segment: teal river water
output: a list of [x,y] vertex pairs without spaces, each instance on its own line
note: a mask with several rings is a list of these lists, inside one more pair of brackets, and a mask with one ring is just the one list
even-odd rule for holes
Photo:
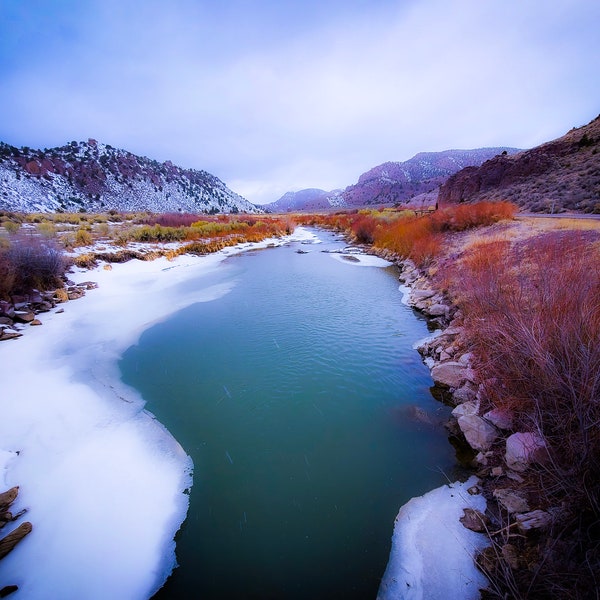
[[146,331],[137,344],[126,351],[120,363],[123,380],[141,392],[149,409],[170,431],[194,460],[194,481],[187,520],[176,538],[179,567],[156,597],[164,599],[217,598],[374,599],[387,562],[395,514],[408,499],[443,484],[455,467],[454,453],[441,426],[432,426],[414,418],[421,411],[433,420],[443,419],[447,409],[430,397],[430,374],[411,345],[428,333],[425,321],[401,303],[397,268],[364,267],[335,259],[323,250],[341,250],[345,244],[331,233],[318,231],[323,244],[300,244],[249,252],[227,259],[210,283],[234,281],[233,290],[218,300],[192,305]]

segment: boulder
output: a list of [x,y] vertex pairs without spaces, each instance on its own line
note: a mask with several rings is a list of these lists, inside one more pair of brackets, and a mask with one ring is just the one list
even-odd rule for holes
[[504,430],[510,430],[513,425],[513,416],[511,412],[505,409],[496,408],[486,412],[483,416],[484,418],[498,428]]
[[452,415],[457,419],[463,416],[470,415],[477,415],[479,410],[479,404],[474,402],[464,402],[452,410]]
[[4,510],[10,506],[14,502],[18,495],[19,490],[19,486],[15,486],[0,494],[0,509]]
[[32,531],[32,524],[29,522],[24,522],[12,532],[0,540],[0,558],[4,557],[27,535]]
[[523,533],[537,529],[545,529],[549,527],[552,522],[552,515],[548,512],[541,510],[534,510],[532,511],[515,515],[515,521],[516,519],[518,529]]
[[426,309],[427,313],[432,316],[447,316],[449,310],[447,306],[443,304],[433,304]]
[[35,319],[35,313],[32,311],[19,310],[15,311],[14,320],[20,322],[25,323],[29,323]]
[[498,436],[498,431],[495,427],[479,416],[474,414],[468,414],[458,418],[458,424],[466,439],[470,446],[476,450],[485,451],[489,449]]
[[463,508],[463,516],[459,519],[463,526],[472,531],[479,532],[485,532],[490,522],[489,518],[479,510],[468,508]]
[[499,488],[493,491],[493,495],[502,506],[510,513],[521,513],[529,511],[529,506],[526,499],[513,490],[505,488]]
[[539,434],[531,432],[517,432],[508,437],[506,441],[506,445],[505,460],[508,467],[516,471],[524,471],[531,463],[543,461],[546,455],[546,445],[544,440]]
[[420,289],[418,290],[412,290],[410,296],[411,294],[411,299],[416,300],[426,299],[430,298],[436,294],[435,290],[427,289]]
[[455,401],[458,403],[472,402],[476,400],[477,396],[476,389],[471,382],[467,382],[453,393]]
[[468,369],[461,363],[453,361],[449,361],[435,366],[431,372],[431,376],[436,384],[455,389],[460,387],[465,381],[469,379],[468,374]]

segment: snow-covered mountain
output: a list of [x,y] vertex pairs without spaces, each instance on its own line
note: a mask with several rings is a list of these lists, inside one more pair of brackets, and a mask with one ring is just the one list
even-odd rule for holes
[[231,190],[218,178],[204,171],[180,168],[169,161],[161,163],[90,139],[86,142],[74,142],[58,148],[36,150],[25,147],[17,148],[0,142],[0,209],[24,212],[82,211],[101,212],[110,210],[125,211],[232,213],[260,213],[262,210]]
[[270,212],[279,213],[298,211],[320,210],[343,205],[342,190],[336,190],[329,192],[315,188],[309,188],[294,192],[288,192],[276,201],[262,206],[264,209]]

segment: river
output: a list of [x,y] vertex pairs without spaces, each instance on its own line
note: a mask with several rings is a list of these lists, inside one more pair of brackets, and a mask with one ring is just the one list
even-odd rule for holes
[[215,301],[196,303],[147,330],[119,362],[123,380],[141,392],[150,411],[170,430],[195,462],[188,516],[176,539],[179,566],[156,597],[165,599],[212,598],[374,599],[387,562],[394,518],[400,506],[410,498],[445,483],[455,467],[454,454],[441,424],[449,410],[434,400],[429,391],[432,381],[412,344],[428,334],[426,321],[402,303],[396,266],[362,266],[343,251],[345,242],[330,232],[314,231],[322,243],[291,243],[281,247],[248,252],[227,259],[212,279],[233,284],[229,293]]

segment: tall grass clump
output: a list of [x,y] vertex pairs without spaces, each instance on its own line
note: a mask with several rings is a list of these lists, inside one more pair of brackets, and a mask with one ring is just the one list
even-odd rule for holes
[[457,284],[454,294],[464,316],[467,341],[477,360],[477,368],[493,385],[486,386],[486,400],[491,407],[501,407],[514,413],[516,430],[534,431],[543,437],[547,445],[547,460],[532,472],[535,494],[541,508],[552,509],[556,520],[552,531],[533,562],[535,566],[517,577],[520,597],[546,597],[583,598],[597,588],[596,578],[600,572],[600,247],[582,232],[555,231],[512,245],[504,240],[477,244],[464,258],[455,277]]

